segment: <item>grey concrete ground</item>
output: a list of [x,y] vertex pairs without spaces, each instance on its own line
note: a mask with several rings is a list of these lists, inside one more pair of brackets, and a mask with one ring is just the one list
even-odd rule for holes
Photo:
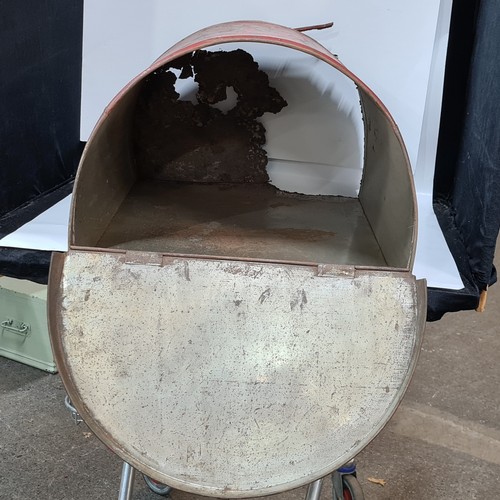
[[[469,499],[500,499],[500,370],[498,361],[500,354],[500,285],[491,288],[486,313],[464,312],[446,315],[443,320],[428,325],[421,355],[414,378],[401,406],[385,429],[358,457],[359,478],[368,500],[428,499],[437,498],[444,500]],[[117,497],[121,464],[117,457],[97,440],[84,425],[75,426],[63,404],[65,393],[60,378],[0,357],[0,499],[112,499]],[[134,499],[150,499],[161,498],[147,490],[141,478],[136,477]],[[295,500],[303,497],[305,488],[274,496],[278,500]],[[191,500],[194,496],[175,491],[172,500]],[[385,486],[373,483],[368,478],[384,479]],[[329,498],[329,485],[325,484],[323,499]]]

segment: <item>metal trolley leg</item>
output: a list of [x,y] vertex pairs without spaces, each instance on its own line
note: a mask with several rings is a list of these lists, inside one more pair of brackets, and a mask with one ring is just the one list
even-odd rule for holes
[[324,478],[321,478],[309,484],[308,487],[305,498],[305,500],[319,500],[320,495],[322,487],[323,479]]
[[133,490],[133,484],[135,473],[135,469],[128,463],[124,462],[122,468],[120,487],[118,500],[130,500],[132,496]]
[[[132,495],[133,491],[133,483],[135,475],[135,470],[129,463],[123,462],[122,470],[118,500],[131,500]],[[67,409],[71,412],[72,417],[76,424],[80,424],[83,420],[70,400],[69,396],[65,396],[65,405]]]

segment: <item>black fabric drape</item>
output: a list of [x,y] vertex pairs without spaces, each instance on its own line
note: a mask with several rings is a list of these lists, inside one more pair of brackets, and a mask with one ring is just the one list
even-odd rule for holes
[[0,4],[0,178],[2,193],[0,200],[0,217],[66,182],[75,172],[80,151],[79,134],[82,31],[83,5],[81,0],[63,0],[13,1],[2,0]]
[[[69,192],[68,185],[74,177],[82,148],[79,137],[83,19],[83,0],[62,0],[16,1],[0,0],[0,237],[11,232],[46,209]],[[47,253],[32,251],[19,251],[0,248],[0,274],[31,279],[42,282],[47,280],[48,262]]]
[[428,315],[429,320],[439,319],[445,312],[477,307],[480,293],[497,280],[493,260],[500,222],[500,0],[478,0],[474,2],[454,2],[447,62],[440,134],[434,186],[434,205],[437,216],[464,281],[465,288],[455,292],[430,288]]

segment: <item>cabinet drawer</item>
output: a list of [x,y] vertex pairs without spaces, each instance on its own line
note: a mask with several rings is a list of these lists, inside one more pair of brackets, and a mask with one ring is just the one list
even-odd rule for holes
[[46,306],[46,286],[27,281],[1,277],[0,282],[0,355],[37,368],[53,373],[57,371],[53,356],[48,332]]

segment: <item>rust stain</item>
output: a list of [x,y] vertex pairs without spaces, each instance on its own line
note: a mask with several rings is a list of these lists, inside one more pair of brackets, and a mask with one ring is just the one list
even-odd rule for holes
[[[218,240],[223,240],[226,247],[237,249],[242,246],[242,236],[245,237],[245,247],[252,247],[261,248],[262,242],[271,238],[277,242],[301,241],[320,242],[332,238],[335,234],[335,232],[315,229],[286,227],[284,228],[255,228],[232,226],[225,227],[220,224],[207,224],[202,228],[204,241],[216,245],[220,244]],[[183,239],[200,238],[200,226],[196,226],[177,231],[176,236]]]
[[287,207],[291,206],[291,203],[280,202],[270,203],[269,207],[274,208]]
[[190,276],[189,266],[188,262],[184,262],[184,276],[186,280],[187,281],[191,281]]
[[308,302],[307,297],[305,290],[301,289],[303,290],[298,291],[297,295],[290,303],[290,305],[292,312],[298,305],[302,311],[303,309],[307,303]]
[[224,265],[223,270],[228,273],[238,276],[244,276],[254,278],[256,278],[263,274],[264,270],[263,266],[256,267],[256,266],[241,264],[231,264],[227,265]]

